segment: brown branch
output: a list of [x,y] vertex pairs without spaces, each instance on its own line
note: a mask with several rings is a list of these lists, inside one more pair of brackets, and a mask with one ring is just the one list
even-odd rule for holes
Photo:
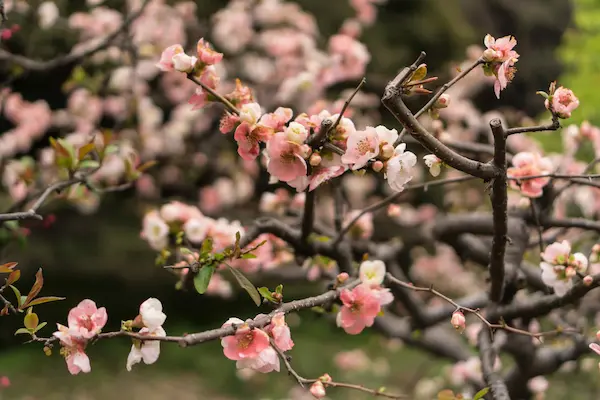
[[203,83],[197,78],[191,74],[187,74],[187,78],[198,85],[204,90],[214,97],[233,113],[239,116],[240,112],[231,102],[211,88]]
[[120,27],[92,46],[87,48],[83,47],[76,51],[72,51],[66,55],[60,56],[50,60],[44,61],[39,61],[20,55],[13,54],[0,48],[0,62],[9,62],[18,65],[24,69],[32,71],[45,72],[73,63],[77,62],[89,56],[110,46],[117,37],[142,14],[147,5],[151,1],[145,0],[142,4],[139,10],[130,14],[125,20]]
[[490,179],[494,177],[496,173],[496,168],[492,165],[479,162],[460,155],[444,144],[436,138],[422,126],[404,103],[402,99],[401,75],[401,73],[391,82],[387,85],[381,101],[384,105],[392,114],[408,131],[418,142],[448,165],[465,173],[484,179]]
[[496,360],[496,353],[492,345],[492,338],[483,330],[481,330],[478,336],[478,344],[480,356],[482,373],[485,383],[490,387],[493,400],[511,400],[505,383],[494,369],[494,365]]
[[539,132],[546,131],[554,131],[560,129],[560,122],[557,115],[553,114],[551,123],[547,125],[543,125],[527,127],[518,127],[507,129],[505,131],[505,136],[507,137],[514,134],[525,133]]
[[[381,390],[376,390],[365,387],[361,385],[331,381],[321,381],[325,387],[334,387],[351,389],[367,393],[376,397],[382,397],[390,399],[404,399],[409,397],[403,395],[394,395],[386,393]],[[300,386],[304,388],[306,384],[313,384],[321,379],[308,379],[303,377],[295,371],[291,364],[289,357],[282,352],[275,344],[273,340],[271,340],[271,345],[275,350],[283,362],[286,369],[291,376],[297,381]]]
[[494,230],[490,260],[490,277],[491,281],[490,298],[492,302],[499,303],[502,299],[504,290],[505,280],[504,262],[508,229],[508,221],[507,208],[508,202],[506,173],[507,169],[506,154],[506,140],[500,119],[493,119],[490,124],[494,138],[494,154],[493,165],[497,170],[497,174],[493,181],[490,194],[492,205],[493,222]]
[[[477,60],[467,68],[463,70],[455,77],[450,81],[443,85],[436,93],[413,117],[418,118],[423,114],[429,110],[434,106],[436,101],[450,88],[455,84],[462,79],[477,67],[483,63],[483,61],[481,58]],[[395,145],[399,144],[406,133],[407,129],[403,128]]]

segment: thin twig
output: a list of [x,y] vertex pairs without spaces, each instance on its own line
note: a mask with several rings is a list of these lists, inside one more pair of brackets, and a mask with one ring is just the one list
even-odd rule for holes
[[207,92],[228,108],[232,113],[239,116],[240,112],[231,102],[211,88],[205,84],[200,80],[191,74],[187,74],[187,78],[200,86]]

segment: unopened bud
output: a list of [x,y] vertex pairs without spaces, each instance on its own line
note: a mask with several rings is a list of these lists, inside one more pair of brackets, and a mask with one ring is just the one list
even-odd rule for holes
[[386,143],[386,144],[382,146],[381,151],[381,155],[384,159],[388,159],[392,157],[394,154],[394,147],[390,144]]
[[313,153],[310,158],[310,165],[315,167],[321,164],[322,159],[319,153]]
[[395,204],[390,204],[387,209],[387,215],[391,217],[396,217],[400,216],[401,212],[401,208],[399,205]]
[[600,253],[600,244],[595,244],[592,248],[592,252],[596,253]]
[[487,62],[493,61],[496,59],[497,55],[496,51],[492,49],[487,49],[483,52],[482,59]]
[[312,384],[310,388],[310,392],[316,399],[320,399],[326,396],[326,393],[325,388],[322,382],[321,381],[317,381]]
[[460,333],[462,334],[464,331],[466,327],[466,320],[464,314],[460,311],[455,311],[452,316],[451,321],[451,323],[456,330]]
[[375,172],[379,172],[383,169],[384,165],[382,161],[378,160],[374,162],[373,161],[372,168]]
[[338,284],[340,284],[346,282],[349,278],[349,274],[345,272],[341,272],[343,273],[338,274],[337,279]]
[[332,382],[332,379],[330,375],[326,373],[319,377],[319,381],[326,383]]
[[309,157],[312,151],[311,147],[309,145],[305,144],[303,144],[300,148],[300,155],[305,159]]
[[439,108],[438,109],[449,107],[448,106],[450,102],[450,95],[446,93],[444,93],[438,98],[435,104],[435,108]]
[[[593,282],[593,277],[590,275],[588,275],[583,278],[583,282],[585,286],[590,286]],[[600,331],[599,332],[600,334]]]
[[566,267],[565,270],[565,275],[567,278],[571,278],[575,276],[577,272],[576,272],[575,268],[571,267]]

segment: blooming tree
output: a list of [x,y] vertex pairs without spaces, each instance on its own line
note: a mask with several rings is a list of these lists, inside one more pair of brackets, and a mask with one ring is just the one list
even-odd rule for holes
[[[93,365],[85,351],[89,342],[117,338],[134,342],[123,364],[130,371],[137,363],[158,363],[162,346],[172,343],[186,347],[220,339],[224,357],[235,362],[234,368],[269,373],[285,370],[316,399],[338,387],[385,397],[424,396],[426,379],[411,394],[369,387],[368,382],[344,383],[322,371],[307,379],[295,370],[288,354],[300,347],[285,319],[289,313],[318,308],[345,334],[356,335],[371,328],[455,363],[446,381],[431,383],[439,398],[537,399],[552,388],[544,377],[571,361],[600,350],[593,336],[599,309],[591,291],[600,285],[600,246],[597,242],[600,185],[594,180],[600,149],[600,128],[588,125],[562,127],[560,123],[575,112],[580,103],[572,91],[553,82],[544,96],[549,122],[539,125],[497,113],[480,114],[467,97],[474,87],[491,84],[497,97],[510,88],[519,58],[516,37],[484,37],[485,49],[473,46],[452,79],[433,92],[426,88],[438,79],[429,76],[424,53],[392,79],[375,99],[363,90],[370,51],[359,41],[362,30],[375,23],[378,1],[350,1],[356,13],[321,47],[315,18],[296,4],[282,0],[233,0],[212,17],[208,27],[198,22],[194,1],[129,0],[124,12],[87,0],[87,10],[63,16],[53,1],[45,1],[34,9],[22,0],[4,1],[2,14],[7,16],[1,36],[7,49],[19,26],[11,25],[12,15],[37,15],[40,30],[66,24],[80,36],[70,53],[43,62],[0,48],[0,60],[14,66],[13,76],[76,64],[65,86],[67,104],[53,110],[44,100],[28,101],[8,85],[1,90],[2,113],[13,125],[0,136],[3,185],[14,204],[0,219],[13,239],[26,234],[18,221],[44,219],[43,204],[57,199],[74,204],[82,213],[93,213],[111,192],[134,189],[139,197],[156,205],[143,216],[140,236],[157,255],[156,264],[172,273],[177,288],[228,298],[239,285],[261,310],[255,316],[232,317],[213,330],[182,335],[170,332],[161,300],[149,297],[118,331],[103,332],[111,311],[84,298],[52,335],[42,336],[38,310],[63,297],[39,296],[45,282],[40,268],[33,287],[24,292],[16,262],[1,264],[0,313],[4,318],[22,317],[24,326],[15,332],[42,346],[48,355],[58,347],[71,374],[90,373]],[[301,270],[304,278],[325,283],[327,289],[317,296],[290,300],[284,292],[285,276],[276,288],[254,287],[253,278],[270,270]],[[200,178],[210,178],[189,203],[164,200],[162,190]],[[547,154],[529,133],[561,130],[566,150],[561,154]],[[246,225],[223,217],[229,209],[246,205],[253,196],[260,199],[257,219]],[[414,192],[440,186],[444,204],[414,206]],[[337,83],[361,81],[333,102],[325,94]],[[360,353],[335,357],[338,364],[361,369]],[[406,96],[429,96],[426,104],[414,113],[405,103]],[[396,122],[384,126],[376,109],[380,100]],[[267,175],[271,190],[257,193],[255,182]],[[580,157],[585,146],[593,148],[595,159],[587,164]],[[499,362],[502,353],[515,359],[508,367]],[[36,152],[30,150],[49,136],[49,145]],[[392,228],[378,229],[377,217]],[[433,255],[422,252],[425,245],[436,249]]]

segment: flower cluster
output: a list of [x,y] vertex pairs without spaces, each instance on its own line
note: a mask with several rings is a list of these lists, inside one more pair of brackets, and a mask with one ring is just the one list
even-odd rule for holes
[[[512,187],[518,190],[527,197],[536,198],[542,196],[543,188],[550,182],[550,178],[542,175],[547,175],[553,173],[553,164],[551,160],[541,156],[537,153],[525,152],[520,152],[514,156],[512,161],[513,167],[507,169],[507,176],[511,179],[510,183]],[[535,177],[535,178],[519,180],[520,177]]]
[[542,271],[542,281],[548,286],[552,287],[558,296],[564,296],[573,285],[573,277],[586,271],[588,266],[588,260],[584,254],[580,253],[572,253],[570,242],[566,241],[551,243],[541,254],[542,260],[540,264]]
[[343,304],[336,318],[337,325],[342,328],[349,334],[356,335],[363,331],[365,328],[373,325],[375,319],[381,311],[383,306],[387,305],[393,301],[393,297],[389,289],[381,287],[385,277],[386,268],[384,263],[378,259],[374,261],[364,261],[360,267],[359,274],[361,283],[357,286],[350,290],[346,288],[341,290],[340,299]]
[[[224,354],[228,359],[236,361],[236,367],[239,369],[249,369],[263,373],[268,373],[274,371],[280,372],[280,364],[279,355],[273,344],[280,352],[285,352],[292,349],[294,345],[289,328],[285,321],[285,317],[283,313],[278,313],[273,315],[268,325],[262,329],[253,327],[250,324],[254,322],[251,319],[245,322],[238,318],[229,318],[222,327],[235,326],[235,334],[224,338],[220,341],[223,347]],[[266,315],[260,314],[255,319],[256,322],[267,317]]]
[[511,36],[506,36],[496,39],[489,34],[484,37],[484,43],[487,49],[483,52],[482,59],[485,63],[483,68],[486,75],[495,76],[494,90],[497,97],[500,98],[500,92],[505,89],[512,80],[516,71],[515,64],[518,61],[519,55],[513,48],[516,46],[517,42],[515,38]]

